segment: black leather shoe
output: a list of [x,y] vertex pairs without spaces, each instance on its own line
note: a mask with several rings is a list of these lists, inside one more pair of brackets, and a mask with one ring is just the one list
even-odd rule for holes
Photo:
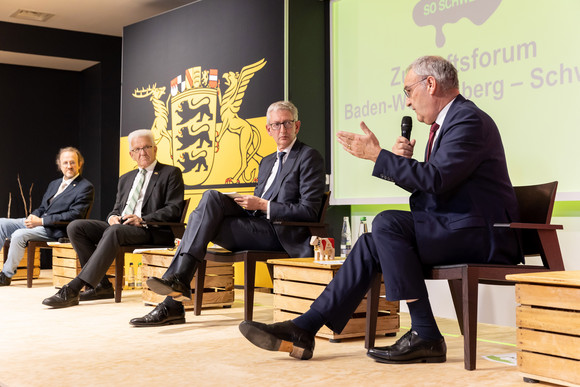
[[6,276],[4,272],[0,272],[0,286],[9,286],[11,283],[11,278]]
[[115,297],[114,290],[112,286],[104,287],[99,283],[96,288],[90,288],[80,293],[80,301],[86,301],[104,299],[111,299]]
[[79,293],[72,290],[68,285],[64,285],[55,295],[49,298],[44,299],[42,303],[45,305],[50,306],[54,308],[63,308],[78,305],[79,303]]
[[191,301],[191,287],[182,283],[175,275],[169,279],[166,279],[154,277],[149,277],[146,283],[150,290],[158,294],[173,297],[174,300],[183,302],[184,301]]
[[183,308],[179,312],[168,308],[164,303],[160,303],[149,313],[142,317],[138,318],[134,318],[130,320],[130,324],[138,327],[157,326],[168,325],[181,324],[185,323],[185,312]]
[[315,344],[314,334],[304,330],[295,325],[292,321],[287,321],[271,324],[267,324],[251,321],[244,321],[239,325],[240,333],[254,345],[266,350],[275,351],[289,352],[291,357],[303,360],[307,360],[312,357]]
[[424,363],[441,363],[446,361],[446,345],[444,339],[434,340],[425,340],[419,337],[416,331],[409,331],[399,339],[396,343],[391,346],[381,347],[377,347],[369,349],[367,355],[378,362],[393,364]]

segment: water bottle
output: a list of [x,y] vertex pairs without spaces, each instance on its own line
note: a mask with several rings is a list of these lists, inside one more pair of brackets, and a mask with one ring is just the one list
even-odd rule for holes
[[142,288],[142,264],[143,263],[139,262],[137,268],[137,272],[135,280],[135,288],[138,289]]
[[358,238],[360,238],[363,234],[368,232],[368,228],[366,220],[366,217],[361,217],[360,220],[359,228],[358,233]]
[[134,270],[133,263],[131,262],[128,268],[126,277],[125,286],[126,284],[126,289],[133,289],[135,285],[135,274]]
[[342,232],[341,237],[341,258],[346,258],[350,252],[351,248],[351,231],[350,226],[349,217],[344,217],[343,220]]

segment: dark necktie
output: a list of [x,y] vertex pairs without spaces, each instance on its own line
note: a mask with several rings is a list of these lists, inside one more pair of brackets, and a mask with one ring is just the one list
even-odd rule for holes
[[430,129],[429,140],[428,139],[427,152],[425,160],[426,161],[428,161],[430,157],[434,142],[435,136],[436,133],[439,128],[439,126],[437,123],[433,123]]
[[277,156],[278,158],[278,168],[275,177],[272,182],[268,189],[264,194],[262,197],[264,199],[269,200],[273,193],[274,187],[279,179],[280,179],[281,172],[283,164],[283,159],[285,155],[285,152],[278,152]]

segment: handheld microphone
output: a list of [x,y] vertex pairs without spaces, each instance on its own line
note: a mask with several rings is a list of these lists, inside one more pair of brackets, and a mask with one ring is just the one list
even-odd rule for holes
[[410,140],[411,133],[412,127],[412,118],[409,116],[405,116],[402,118],[401,127],[401,135],[409,140]]

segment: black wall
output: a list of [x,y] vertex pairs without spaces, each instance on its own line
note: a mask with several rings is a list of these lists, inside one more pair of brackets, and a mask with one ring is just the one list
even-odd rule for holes
[[[320,1],[310,0],[290,0],[289,7],[289,99],[295,103],[299,110],[300,119],[302,123],[299,138],[306,143],[317,149],[324,157],[326,164],[326,171],[329,175],[331,168],[330,141],[334,141],[330,136],[330,53],[329,30],[329,0]],[[336,244],[340,242],[343,216],[350,216],[350,206],[330,206],[327,213],[326,220],[328,224],[329,236],[335,238]]]
[[121,38],[108,36],[0,22],[0,50],[21,53],[43,55],[94,61],[98,64],[82,72],[40,69],[32,67],[0,65],[0,113],[2,140],[0,144],[0,158],[2,165],[0,192],[0,216],[6,216],[8,197],[8,192],[12,192],[13,198],[12,217],[24,216],[24,209],[16,188],[16,174],[20,173],[26,198],[31,183],[34,183],[32,208],[37,208],[49,181],[59,176],[54,163],[56,153],[60,147],[71,145],[78,147],[85,158],[85,169],[83,174],[95,185],[96,195],[91,217],[103,219],[113,206],[118,176],[121,68]]
[[59,148],[70,145],[79,146],[79,86],[80,74],[76,72],[43,69],[39,68],[5,65],[0,65],[0,111],[2,134],[0,142],[0,163],[2,167],[0,174],[2,183],[0,187],[0,217],[6,217],[8,209],[8,193],[12,193],[11,217],[23,217],[25,212],[22,197],[16,180],[19,175],[27,207],[29,204],[30,187],[33,187],[31,196],[33,209],[38,206],[49,182],[62,175],[56,170],[55,157]]

